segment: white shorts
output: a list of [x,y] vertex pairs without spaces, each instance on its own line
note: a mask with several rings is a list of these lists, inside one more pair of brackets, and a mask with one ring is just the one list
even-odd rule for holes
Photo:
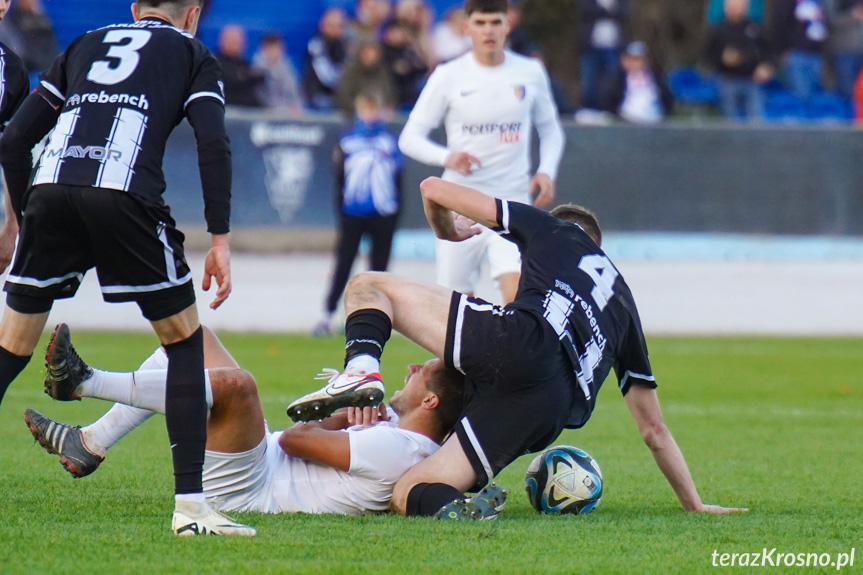
[[270,471],[272,467],[270,459],[273,452],[278,450],[278,440],[280,433],[271,433],[267,430],[263,439],[258,446],[249,451],[237,453],[229,453],[206,451],[203,472],[203,488],[206,498],[218,509],[225,511],[247,512],[255,511],[271,513],[271,488]]
[[480,267],[483,259],[487,254],[491,278],[496,279],[507,273],[520,273],[521,261],[519,250],[515,244],[503,238],[488,228],[483,228],[482,234],[461,242],[451,242],[443,240],[436,240],[436,262],[437,284],[462,293],[474,294],[480,277]]

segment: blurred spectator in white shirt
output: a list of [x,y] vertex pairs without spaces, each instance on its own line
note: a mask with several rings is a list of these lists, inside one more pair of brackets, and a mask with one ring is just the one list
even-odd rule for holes
[[447,10],[443,20],[435,26],[432,35],[433,52],[437,63],[442,63],[455,58],[469,51],[472,47],[471,38],[464,33],[465,15],[463,9],[458,5]]
[[655,124],[661,122],[670,112],[673,105],[673,97],[663,75],[659,69],[651,66],[647,45],[643,42],[637,41],[628,44],[621,57],[621,70],[610,82],[606,88],[603,100],[603,108],[628,122],[640,124]]
[[257,51],[253,58],[253,65],[266,73],[266,80],[260,88],[260,95],[263,105],[268,108],[284,110],[296,115],[302,114],[304,104],[295,69],[286,54],[286,47],[283,37],[278,32],[270,32],[263,36]]

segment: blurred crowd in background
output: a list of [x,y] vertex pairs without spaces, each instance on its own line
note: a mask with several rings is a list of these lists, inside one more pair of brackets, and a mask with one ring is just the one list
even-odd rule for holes
[[[707,120],[714,118],[737,122],[818,122],[849,123],[863,116],[863,0],[580,0],[523,0],[511,2],[509,49],[544,61],[549,70],[552,88],[561,116],[585,123],[629,122],[651,124],[670,118]],[[430,72],[438,65],[470,51],[470,40],[463,32],[464,13],[458,0],[437,14],[425,0],[358,0],[334,4],[345,7],[322,8],[317,28],[309,30],[304,54],[289,54],[284,36],[277,28],[255,36],[261,39],[250,47],[243,12],[238,12],[236,22],[222,27],[214,50],[223,66],[227,102],[235,107],[279,109],[290,115],[339,111],[352,115],[355,96],[369,88],[382,95],[389,116],[409,112]],[[33,74],[48,67],[60,50],[44,0],[16,0],[0,29],[0,39],[17,51]],[[645,106],[640,99],[646,93],[661,106]]]

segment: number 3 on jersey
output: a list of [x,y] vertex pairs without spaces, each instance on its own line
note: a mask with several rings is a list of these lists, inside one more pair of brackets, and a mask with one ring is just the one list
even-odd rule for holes
[[611,298],[614,294],[613,285],[619,273],[608,258],[604,256],[594,254],[582,257],[579,263],[579,268],[591,277],[594,282],[594,287],[591,291],[591,296],[601,311],[605,308]]
[[[114,30],[109,32],[104,36],[103,43],[112,45],[106,54],[106,57],[119,60],[118,63],[105,60],[100,60],[93,63],[87,75],[87,80],[104,85],[115,85],[127,79],[134,72],[140,61],[138,51],[146,45],[152,36],[151,31],[139,30]],[[121,43],[129,39],[127,43]]]

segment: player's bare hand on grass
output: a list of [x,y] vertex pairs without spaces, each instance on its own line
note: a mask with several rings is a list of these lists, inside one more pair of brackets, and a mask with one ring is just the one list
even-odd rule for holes
[[702,504],[700,509],[693,510],[693,512],[703,513],[718,514],[744,513],[750,510],[747,508],[743,508],[725,507],[713,504]]
[[455,171],[464,176],[467,176],[472,174],[474,166],[481,167],[481,163],[478,158],[466,152],[454,152],[448,155],[444,163],[445,168]]
[[[213,244],[205,259],[202,287],[203,291],[209,291],[214,277],[218,287],[216,291],[214,300],[210,303],[209,307],[215,310],[227,299],[232,290],[230,266],[230,250],[227,240],[227,234],[213,237]],[[224,240],[216,240],[224,236]]]
[[366,427],[375,425],[380,421],[389,421],[389,416],[384,403],[380,403],[375,407],[365,407],[361,408],[355,407],[351,407],[347,408],[347,417],[349,426],[357,425]]
[[531,195],[535,194],[534,205],[539,208],[546,208],[554,201],[556,193],[556,189],[554,181],[547,174],[541,173],[536,173],[532,178],[529,185],[529,191]]

